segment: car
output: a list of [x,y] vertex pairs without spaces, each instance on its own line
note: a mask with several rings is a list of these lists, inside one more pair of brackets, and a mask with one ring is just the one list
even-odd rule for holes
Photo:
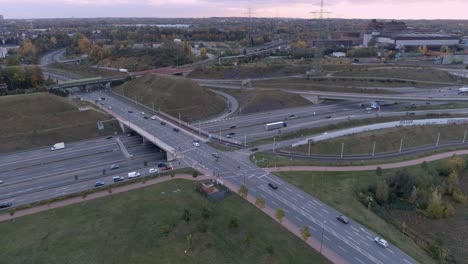
[[170,170],[173,168],[171,166],[167,166],[162,169],[165,171]]
[[120,176],[116,176],[112,177],[112,178],[114,182],[119,182],[124,180],[124,177]]
[[292,119],[296,118],[296,115],[292,114],[288,117]]
[[145,115],[145,112],[141,112],[141,115]]
[[112,136],[108,136],[108,137],[105,138],[107,139],[112,139]]
[[148,117],[146,116],[144,116],[144,119],[148,119]]
[[231,129],[235,129],[236,127],[236,125],[234,125],[229,128]]
[[277,188],[278,190],[278,186],[274,183],[270,182],[269,184],[268,182],[268,186],[271,188],[276,190]]
[[175,132],[179,132],[179,129],[177,128],[173,128],[174,133]]
[[367,111],[367,114],[372,114],[372,112],[371,111]]
[[0,180],[0,184],[3,184],[3,182],[4,181]]
[[151,118],[152,120],[156,120],[157,118],[154,114]]
[[388,246],[388,242],[387,241],[380,237],[376,237],[374,240],[377,244],[385,248],[389,247]]
[[108,105],[107,104],[108,109],[112,109],[112,106]]
[[162,121],[159,123],[162,125],[166,125],[166,122]]
[[134,171],[135,172],[129,172],[128,174],[128,178],[130,179],[138,177],[142,174],[139,173]]
[[409,113],[409,115],[416,115],[414,114],[416,113],[413,112]]
[[99,181],[95,183],[94,187],[99,187],[105,185],[105,183],[101,181]]
[[365,107],[366,106],[362,103],[358,105],[361,107]]
[[113,164],[109,167],[112,169],[118,169],[119,167],[119,165],[117,164]]
[[328,115],[330,116],[326,116],[326,119],[329,119],[333,116]]
[[150,174],[157,173],[158,171],[158,169],[156,168],[150,168],[148,172]]
[[193,142],[193,145],[196,147],[200,147],[200,143],[198,142]]
[[98,98],[101,100],[105,100],[105,97],[100,97],[102,98]]
[[133,111],[132,110],[128,110],[128,113],[133,113]]
[[253,151],[258,151],[258,147],[254,147],[249,150]]
[[4,202],[6,203],[0,203],[0,209],[5,208],[11,207],[12,205],[12,203],[8,202]]
[[233,136],[229,134],[225,136],[228,138],[232,138]]
[[346,216],[342,215],[338,215],[337,218],[338,220],[345,224],[348,224],[349,222],[349,220]]
[[158,165],[158,168],[162,168],[168,166],[166,164],[161,162],[162,163],[158,163],[157,167]]
[[211,155],[216,158],[218,159],[220,157],[218,153],[212,153]]
[[231,135],[232,136],[236,134],[233,132],[231,132],[227,135]]

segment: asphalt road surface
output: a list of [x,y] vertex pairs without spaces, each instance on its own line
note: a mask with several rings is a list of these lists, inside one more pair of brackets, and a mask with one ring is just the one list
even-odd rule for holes
[[[193,135],[187,134],[182,131],[174,133],[172,124],[162,125],[158,121],[142,118],[146,115],[139,113],[145,110],[126,100],[119,98],[113,98],[111,94],[100,92],[95,92],[82,95],[94,101],[100,97],[105,97],[105,104],[112,107],[112,111],[148,132],[177,149],[179,159],[175,163],[181,162],[189,166],[209,172],[221,179],[227,180],[237,186],[244,184],[248,187],[249,193],[256,197],[263,196],[268,206],[275,210],[281,207],[286,213],[286,218],[299,227],[309,226],[312,236],[319,238],[323,234],[323,245],[331,249],[350,263],[375,263],[379,264],[396,263],[416,263],[413,259],[391,244],[388,248],[382,248],[373,241],[377,235],[359,224],[352,221],[347,225],[342,224],[336,220],[336,216],[341,214],[334,209],[324,204],[313,197],[263,169],[256,166],[250,162],[248,155],[238,152],[223,153],[202,142],[199,148],[193,145]],[[278,190],[273,190],[266,184],[273,182],[279,186]],[[219,158],[214,157],[212,153],[217,153]]]
[[[110,139],[102,138],[71,143],[65,143],[65,149],[51,151],[49,147],[14,153],[0,156],[0,180],[4,181],[0,186],[0,202],[12,202],[14,206],[26,204],[93,188],[96,181],[103,181],[107,184],[112,183],[112,177],[118,175],[127,178],[127,173],[131,171],[139,171],[143,175],[147,175],[150,167],[157,167],[157,163],[164,160],[164,154],[155,146],[149,143],[143,144],[141,137],[120,135],[120,139],[129,153],[133,155],[131,159],[126,159],[116,141],[116,136]],[[111,164],[119,164],[119,169],[110,169]],[[144,168],[144,161],[148,161],[148,166]],[[105,168],[105,174],[102,173]]]

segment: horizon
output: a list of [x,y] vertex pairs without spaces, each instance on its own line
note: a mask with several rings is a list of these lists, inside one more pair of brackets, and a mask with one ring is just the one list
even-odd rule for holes
[[[291,0],[286,4],[278,0],[258,0],[254,2],[243,0],[238,1],[228,0],[221,1],[209,0],[174,0],[170,1],[152,0],[142,0],[133,4],[131,0],[62,0],[3,0],[1,15],[6,19],[48,19],[123,18],[179,18],[248,17],[248,8],[252,8],[253,16],[257,18],[278,18],[301,19],[312,19],[317,17],[309,13],[320,10],[320,6],[305,0]],[[401,20],[468,20],[465,10],[468,10],[468,2],[461,0],[408,0],[381,1],[377,3],[372,0],[330,0],[325,3],[326,18],[335,19],[377,19],[386,20],[390,19]]]

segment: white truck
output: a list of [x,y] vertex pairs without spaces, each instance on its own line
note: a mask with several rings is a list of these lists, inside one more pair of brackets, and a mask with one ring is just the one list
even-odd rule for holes
[[63,149],[65,148],[65,146],[64,142],[59,142],[61,143],[57,143],[52,146],[54,147],[51,147],[51,151]]

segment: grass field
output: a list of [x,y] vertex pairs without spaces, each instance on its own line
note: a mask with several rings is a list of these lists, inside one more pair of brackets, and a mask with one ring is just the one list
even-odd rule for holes
[[286,108],[305,106],[312,103],[301,96],[297,94],[293,94],[284,92],[279,90],[244,90],[224,89],[221,91],[229,94],[233,96],[238,100],[240,108],[241,108],[242,114],[254,113],[274,110]]
[[360,203],[357,198],[357,191],[371,183],[379,180],[374,171],[370,172],[289,172],[277,173],[278,176],[308,193],[316,197],[325,203],[333,207],[379,234],[393,243],[393,244],[401,249],[421,263],[435,263],[426,253],[409,238],[404,235],[394,227],[373,213],[368,213],[367,208]]
[[[342,143],[344,143],[344,155],[372,154],[375,141],[375,153],[399,151],[401,140],[403,137],[403,148],[408,148],[431,144],[435,146],[440,132],[439,144],[451,141],[457,141],[462,142],[465,132],[468,127],[467,125],[433,125],[429,126],[420,126],[393,128],[366,132],[319,142],[311,144],[311,154],[318,154],[341,155]],[[285,149],[291,152],[307,154],[309,145],[304,145],[299,147]]]
[[310,70],[310,64],[281,63],[261,63],[244,64],[240,66],[213,66],[196,68],[189,76],[193,78],[212,79],[246,79],[253,78],[272,77],[290,75],[305,74],[307,70]]
[[223,112],[227,106],[224,99],[210,91],[204,89],[194,82],[186,78],[153,74],[149,74],[142,77],[125,83],[119,86],[114,88],[116,92],[132,99],[136,99],[139,102],[151,108],[154,106],[156,110],[160,110],[177,118],[180,112],[182,121],[190,122],[207,119]]
[[[253,206],[234,194],[219,202],[210,202],[194,190],[196,182],[174,180],[168,182],[98,199],[39,213],[0,223],[0,250],[2,257],[2,263],[69,263],[114,263],[208,263],[329,263],[305,243]],[[181,219],[185,208],[191,212],[191,219],[188,223]],[[211,210],[211,216],[207,219],[202,218],[201,214],[203,206]],[[229,224],[231,217],[237,217],[239,226],[231,229]],[[162,233],[161,227],[167,225],[170,231],[167,237]],[[198,225],[206,225],[206,232],[201,232]],[[187,237],[192,233],[192,244],[191,249]]]
[[[10,152],[49,145],[63,141],[67,142],[107,135],[120,131],[118,124],[110,116],[94,110],[79,111],[78,106],[83,106],[78,102],[74,102],[61,97],[45,93],[34,93],[36,94],[16,95],[0,97],[0,120],[2,120],[2,126],[0,126],[0,153]],[[97,121],[103,121],[105,129],[101,131],[97,130]]]

